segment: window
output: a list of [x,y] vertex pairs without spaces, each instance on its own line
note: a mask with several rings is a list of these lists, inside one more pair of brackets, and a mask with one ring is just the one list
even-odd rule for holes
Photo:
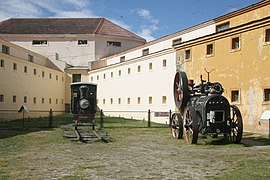
[[121,98],[118,98],[118,104],[121,104]]
[[121,70],[119,70],[118,73],[119,76],[121,76]]
[[32,43],[32,45],[47,45],[48,44],[47,40],[33,40]]
[[17,99],[15,94],[12,99],[13,103],[16,103]]
[[166,104],[166,100],[167,100],[166,96],[162,96],[162,104]]
[[86,40],[78,40],[78,45],[87,45],[88,43],[88,41]]
[[240,38],[238,37],[234,37],[236,38],[232,38],[231,45],[231,49],[234,50],[240,49]]
[[213,50],[214,47],[213,44],[208,44],[206,48],[206,52],[207,56],[212,55],[213,55],[214,48]]
[[17,64],[15,63],[13,63],[13,70],[17,70]]
[[34,69],[33,72],[34,75],[37,75],[37,69]]
[[181,44],[182,42],[182,38],[178,38],[178,39],[173,40],[173,45]]
[[152,63],[149,63],[149,70],[152,70],[153,66]]
[[166,59],[164,59],[162,65],[162,67],[166,67],[167,66]]
[[8,46],[2,45],[2,53],[7,54],[9,55],[10,53],[10,48]]
[[97,80],[99,80],[99,75],[97,75]]
[[106,102],[104,98],[103,100],[103,104],[107,103]]
[[110,104],[113,104],[113,98],[110,98]]
[[266,29],[265,32],[265,42],[270,42],[270,29]]
[[231,23],[227,22],[216,26],[216,32],[220,32],[230,28],[230,24]]
[[152,96],[148,97],[148,103],[151,104],[152,104],[152,97],[150,97]]
[[270,101],[270,88],[266,88],[268,89],[264,89],[264,101]]
[[45,77],[45,73],[46,72],[42,71],[42,77]]
[[4,67],[5,65],[5,61],[4,60],[0,60],[0,67]]
[[56,99],[56,104],[58,104],[58,99]]
[[72,74],[72,81],[73,83],[77,82],[81,82],[81,74]]
[[46,103],[45,102],[45,98],[42,98],[42,104]]
[[190,49],[186,49],[188,50],[185,50],[185,55],[184,53],[185,59],[185,60],[189,60],[191,58],[191,54]]
[[113,78],[113,72],[111,72],[111,78]]
[[120,57],[120,62],[124,62],[125,60],[125,56],[121,56],[123,57]]
[[27,73],[28,69],[27,66],[24,66],[24,73]]
[[131,103],[131,99],[129,98],[127,98],[127,104],[130,104]]
[[131,70],[132,69],[128,68],[128,74],[131,74]]
[[141,66],[138,66],[137,68],[137,72],[141,72]]
[[137,97],[137,104],[141,104],[141,98],[139,97]]
[[234,103],[239,103],[239,99],[240,101],[239,96],[239,90],[232,90],[231,93],[231,102]]
[[49,76],[50,80],[52,78],[52,74],[50,72]]
[[24,96],[24,103],[27,103],[27,96]]
[[36,97],[33,97],[33,103],[36,104]]
[[58,75],[56,75],[56,80],[58,80]]
[[107,46],[110,46],[117,47],[115,46],[120,47],[121,46],[121,42],[107,41]]
[[106,79],[106,74],[103,74],[103,79]]
[[28,60],[29,62],[33,62],[34,61],[34,57],[32,55],[28,55]]
[[145,56],[149,54],[149,48],[142,50],[142,55]]
[[4,95],[2,94],[0,94],[0,102],[4,102]]
[[55,60],[59,60],[59,54],[57,53],[55,53]]
[[49,104],[51,104],[51,98],[49,98]]

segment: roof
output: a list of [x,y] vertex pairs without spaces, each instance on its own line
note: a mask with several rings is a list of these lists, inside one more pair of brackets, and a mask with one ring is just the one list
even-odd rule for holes
[[0,34],[95,34],[115,36],[119,36],[139,39],[145,41],[144,39],[137,35],[115,24],[104,18],[13,18],[0,22]]

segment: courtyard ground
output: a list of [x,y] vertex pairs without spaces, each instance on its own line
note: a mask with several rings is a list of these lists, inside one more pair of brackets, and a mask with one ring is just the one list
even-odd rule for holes
[[270,179],[270,141],[266,138],[257,137],[252,134],[246,133],[243,139],[243,144],[231,144],[225,143],[219,140],[205,139],[200,138],[197,145],[188,145],[182,140],[175,139],[171,136],[169,128],[119,128],[104,128],[110,139],[109,143],[100,142],[88,143],[83,143],[67,139],[62,136],[62,128],[46,129],[24,129],[0,130],[0,179],[111,179]]

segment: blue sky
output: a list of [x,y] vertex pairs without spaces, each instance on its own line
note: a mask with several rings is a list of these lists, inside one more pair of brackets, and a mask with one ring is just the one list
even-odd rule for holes
[[76,18],[81,17],[103,17],[139,35],[149,41],[168,35],[209,20],[253,4],[258,2],[261,0],[0,0],[0,22],[9,18],[30,18],[39,17],[37,18],[54,17],[72,17]]

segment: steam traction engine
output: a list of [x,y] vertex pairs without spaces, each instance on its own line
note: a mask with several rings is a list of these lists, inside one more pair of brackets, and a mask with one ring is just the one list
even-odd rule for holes
[[176,106],[179,110],[179,113],[173,114],[172,119],[171,125],[172,135],[177,138],[185,138],[186,142],[193,144],[197,143],[199,132],[203,135],[210,135],[215,138],[222,133],[225,139],[230,139],[234,143],[239,143],[242,138],[243,128],[243,124],[241,114],[238,108],[234,105],[230,105],[227,99],[222,95],[223,91],[223,88],[221,84],[217,82],[213,83],[209,82],[209,71],[208,74],[208,82],[207,82],[201,78],[201,83],[198,85],[194,85],[192,80],[188,80],[186,73],[181,71],[176,73],[174,81],[174,97]]

